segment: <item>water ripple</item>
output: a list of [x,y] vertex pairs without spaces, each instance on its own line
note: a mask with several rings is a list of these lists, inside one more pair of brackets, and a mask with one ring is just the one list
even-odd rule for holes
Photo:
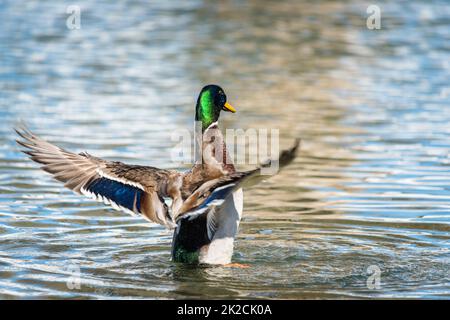
[[[353,0],[340,4],[329,1],[301,3],[297,1],[231,2],[218,5],[199,0],[177,3],[133,1],[77,1],[82,9],[82,29],[70,31],[65,26],[65,4],[37,1],[18,2],[7,0],[0,5],[0,118],[0,298],[164,298],[449,298],[450,226],[449,87],[449,8],[445,1],[437,1],[432,5],[419,1],[392,3],[381,1],[383,15],[382,30],[372,31],[365,27],[366,7]],[[230,101],[239,109],[239,117],[223,115],[222,128],[279,128],[282,147],[290,145],[294,137],[303,137],[301,156],[286,171],[245,192],[245,210],[233,260],[251,265],[251,269],[195,268],[170,262],[171,233],[161,227],[118,213],[63,189],[19,152],[12,127],[24,119],[37,133],[66,148],[116,160],[172,169],[170,135],[178,128],[191,128],[196,94],[204,83],[218,82],[225,87]],[[381,269],[381,289],[367,289],[368,267],[374,265]],[[71,290],[68,284],[73,266],[81,268],[81,288]]]

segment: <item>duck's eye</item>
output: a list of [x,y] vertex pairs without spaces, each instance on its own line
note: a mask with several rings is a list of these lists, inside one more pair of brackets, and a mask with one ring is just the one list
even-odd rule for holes
[[216,105],[221,106],[223,106],[226,102],[226,98],[224,94],[222,93],[223,94],[218,94],[216,98]]

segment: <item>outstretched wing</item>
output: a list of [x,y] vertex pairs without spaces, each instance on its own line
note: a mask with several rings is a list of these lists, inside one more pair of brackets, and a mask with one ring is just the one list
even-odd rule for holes
[[261,164],[259,168],[244,182],[246,187],[252,186],[257,184],[263,180],[264,180],[271,176],[266,174],[261,174],[263,168],[271,168],[276,167],[279,169],[274,173],[277,173],[292,162],[296,157],[300,148],[300,143],[301,141],[298,137],[294,142],[293,146],[291,148],[287,149],[281,151],[277,159],[270,159]]
[[204,183],[185,200],[177,213],[174,217],[175,221],[179,217],[189,213],[189,214],[193,213],[198,214],[205,211],[209,208],[215,207],[221,205],[227,196],[237,189],[240,188],[242,183],[248,178],[257,173],[259,169],[243,172],[238,172],[225,176],[210,180]]
[[261,168],[267,167],[272,165],[272,161],[277,161],[280,169],[281,169],[291,163],[295,158],[299,148],[300,141],[298,138],[290,149],[282,151],[278,159],[267,161],[259,167],[249,171],[232,173],[232,174],[208,181],[204,183],[185,200],[178,214],[175,218],[186,215],[187,216],[195,216],[214,208],[220,207],[229,195],[238,189],[255,184],[268,177],[265,175],[261,175]]
[[125,164],[120,162],[111,162],[92,156],[87,153],[76,154],[65,150],[38,137],[26,129],[15,129],[22,139],[16,142],[26,148],[23,152],[29,155],[32,160],[43,165],[41,168],[45,171],[51,173],[55,179],[64,183],[64,186],[74,191],[110,205],[115,209],[120,210],[136,215],[141,215],[151,221],[170,227],[175,227],[169,214],[167,205],[164,203],[163,196],[167,196],[164,190],[160,190],[160,181],[176,181],[176,173],[151,167]]

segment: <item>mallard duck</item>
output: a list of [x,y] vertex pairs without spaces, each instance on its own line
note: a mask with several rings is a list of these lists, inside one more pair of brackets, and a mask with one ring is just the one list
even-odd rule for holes
[[[22,150],[34,161],[43,165],[41,168],[75,192],[105,203],[116,209],[140,216],[174,230],[172,249],[172,259],[177,262],[222,265],[230,264],[233,251],[233,244],[242,215],[243,205],[243,194],[242,187],[246,181],[258,180],[261,166],[251,171],[238,172],[229,158],[218,123],[221,111],[237,112],[228,102],[223,89],[216,85],[208,85],[201,90],[196,105],[195,120],[201,124],[201,132],[196,138],[201,144],[202,153],[188,172],[161,169],[149,166],[131,165],[120,162],[107,161],[84,152],[78,154],[67,151],[37,136],[24,127],[15,129],[21,138],[16,141],[27,150]],[[295,157],[299,144],[298,139],[291,149],[283,151],[278,159],[280,168],[291,162]],[[171,200],[170,209],[165,200]],[[262,166],[271,165],[270,160]]]

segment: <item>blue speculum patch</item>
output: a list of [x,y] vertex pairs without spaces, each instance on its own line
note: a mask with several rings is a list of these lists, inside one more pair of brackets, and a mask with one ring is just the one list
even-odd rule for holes
[[137,210],[137,212],[141,213],[141,197],[143,192],[141,189],[119,182],[105,178],[99,178],[91,183],[86,189],[91,192],[104,197],[112,201],[121,206],[133,211]]
[[229,186],[219,190],[214,191],[202,204],[199,208],[203,208],[210,204],[212,201],[217,200],[224,200],[230,193],[233,189],[235,185],[233,184]]

